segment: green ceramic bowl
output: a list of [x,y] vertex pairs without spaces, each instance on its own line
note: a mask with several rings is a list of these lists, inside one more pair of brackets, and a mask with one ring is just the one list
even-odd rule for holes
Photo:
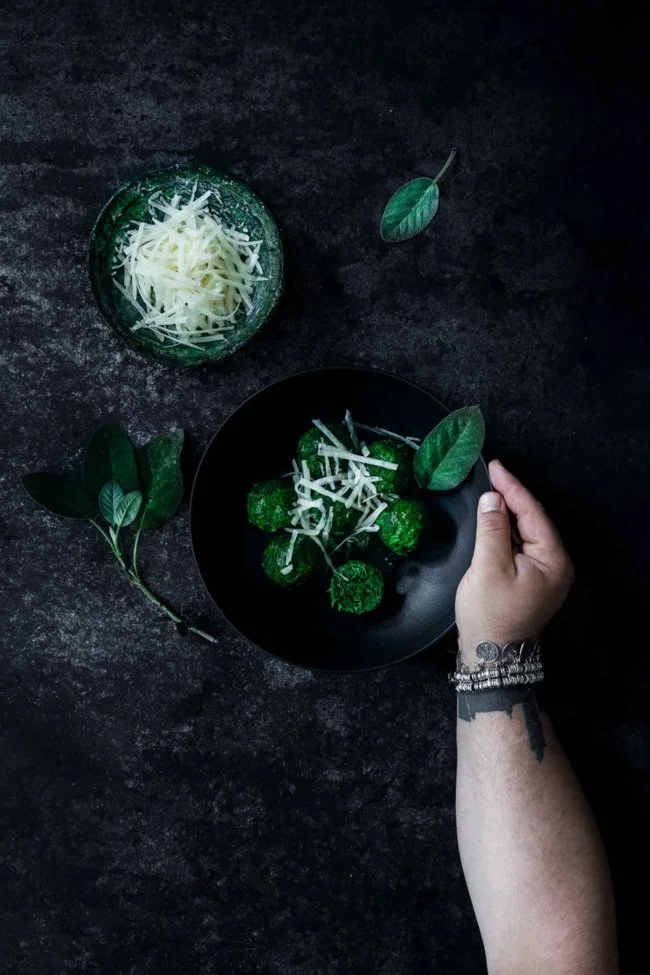
[[[189,366],[215,361],[231,354],[247,342],[267,321],[280,299],[283,285],[283,259],[281,242],[277,225],[266,207],[246,185],[231,177],[204,166],[181,165],[145,174],[128,182],[113,195],[101,212],[91,234],[89,256],[89,270],[92,288],[100,310],[119,337],[140,353],[161,362]],[[132,328],[139,316],[137,311],[115,286],[112,270],[120,241],[133,221],[148,220],[148,200],[154,192],[161,191],[168,198],[177,193],[189,200],[195,185],[197,197],[209,189],[218,191],[222,203],[215,204],[215,212],[237,230],[248,232],[252,239],[261,239],[260,261],[266,280],[260,281],[253,295],[253,308],[238,320],[236,328],[224,340],[199,349],[165,343],[143,329],[133,332]]]

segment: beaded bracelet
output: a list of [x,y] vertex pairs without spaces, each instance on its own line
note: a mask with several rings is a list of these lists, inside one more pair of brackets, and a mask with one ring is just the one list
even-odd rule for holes
[[449,680],[454,684],[458,693],[472,693],[511,686],[526,685],[541,682],[544,678],[539,640],[526,639],[522,641],[512,641],[501,647],[490,641],[480,642],[475,650],[479,662],[476,669],[472,671],[465,665],[461,665],[455,673],[449,675]]
[[460,693],[479,693],[482,691],[511,686],[516,686],[527,685],[541,682],[544,678],[543,672],[536,674],[531,674],[499,678],[493,678],[478,683],[469,681],[468,682],[460,681],[456,682],[456,691]]

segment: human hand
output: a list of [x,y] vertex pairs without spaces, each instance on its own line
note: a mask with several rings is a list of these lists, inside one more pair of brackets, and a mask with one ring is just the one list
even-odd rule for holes
[[[459,643],[463,664],[476,664],[475,647],[482,641],[492,641],[502,646],[509,641],[536,638],[563,603],[574,577],[573,566],[556,530],[538,500],[496,459],[488,466],[494,490],[480,497],[477,519],[477,535],[472,563],[459,585],[456,597],[456,615]],[[514,515],[522,545],[513,551],[509,511]]]

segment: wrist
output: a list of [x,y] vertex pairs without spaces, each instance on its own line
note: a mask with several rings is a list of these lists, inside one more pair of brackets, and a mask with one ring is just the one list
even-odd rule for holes
[[[472,709],[482,711],[486,704],[496,703],[503,704],[505,694],[511,706],[515,702],[513,696],[530,704],[530,687],[543,681],[544,675],[539,640],[527,639],[510,641],[500,646],[494,641],[479,641],[474,654],[476,665],[462,656],[458,659],[456,672],[449,675],[450,682],[454,684],[459,697],[459,717],[464,718]],[[470,707],[469,700],[478,696],[481,700],[477,706],[476,699]]]

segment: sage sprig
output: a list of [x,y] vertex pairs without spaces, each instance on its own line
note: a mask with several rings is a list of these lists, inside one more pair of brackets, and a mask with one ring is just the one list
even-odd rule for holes
[[[173,622],[181,636],[191,632],[213,644],[219,642],[212,635],[190,624],[159,598],[143,580],[137,560],[138,546],[142,532],[160,527],[176,513],[182,498],[182,475],[180,459],[183,442],[183,432],[157,437],[135,451],[127,434],[119,426],[103,425],[93,436],[85,453],[82,483],[64,476],[47,472],[30,473],[24,477],[23,484],[30,496],[45,509],[58,516],[87,521],[99,532],[129,580]],[[130,557],[126,551],[123,529],[133,527]]]
[[411,180],[400,187],[389,200],[381,219],[380,232],[382,239],[388,242],[400,242],[410,238],[421,232],[431,221],[437,212],[439,204],[439,194],[438,183],[453,161],[457,153],[457,149],[453,148],[444,166],[434,179],[421,177]]

